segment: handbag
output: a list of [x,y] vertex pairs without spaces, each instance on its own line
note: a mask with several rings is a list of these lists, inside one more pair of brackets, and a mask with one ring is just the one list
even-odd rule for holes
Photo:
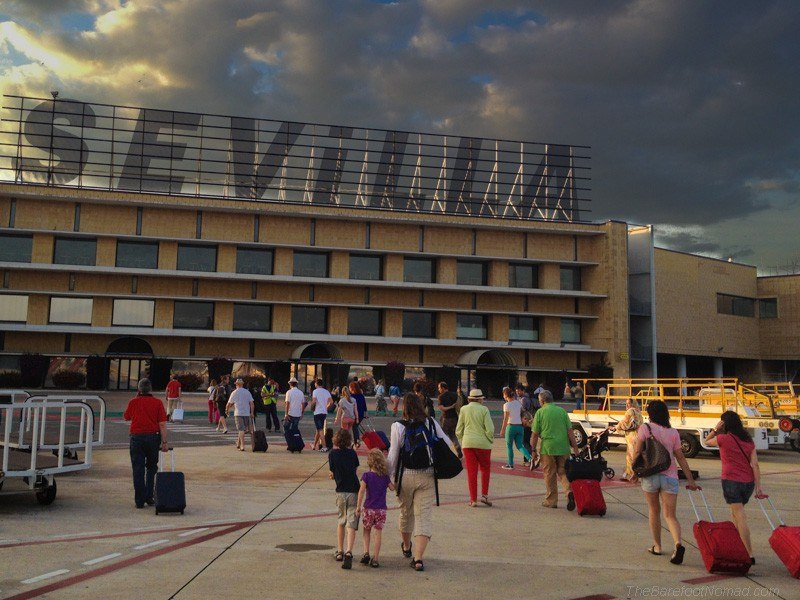
[[650,436],[645,440],[643,449],[641,453],[637,458],[633,466],[633,471],[638,478],[650,476],[661,472],[669,468],[672,462],[672,458],[669,452],[653,435],[649,424],[644,424],[648,429]]
[[434,474],[437,479],[451,479],[460,474],[463,469],[462,463],[444,440],[438,437],[433,443],[432,448],[434,467]]

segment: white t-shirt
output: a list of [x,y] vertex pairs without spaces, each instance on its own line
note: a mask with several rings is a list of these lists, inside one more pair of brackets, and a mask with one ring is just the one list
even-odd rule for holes
[[316,402],[314,410],[314,415],[323,414],[327,414],[327,406],[332,397],[329,391],[323,387],[318,387],[312,392],[312,397]]
[[231,394],[228,401],[233,404],[235,409],[234,414],[236,416],[251,416],[250,403],[253,403],[253,398],[250,392],[245,388],[236,388]]
[[294,417],[301,417],[303,412],[303,405],[305,401],[305,394],[296,387],[291,387],[286,393],[285,400],[289,416]]
[[522,405],[518,398],[504,403],[503,411],[509,414],[509,425],[522,425],[521,415]]

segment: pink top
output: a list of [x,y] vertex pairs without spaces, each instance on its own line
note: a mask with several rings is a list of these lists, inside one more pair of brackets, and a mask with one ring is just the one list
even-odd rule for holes
[[749,462],[753,451],[755,450],[755,444],[751,441],[747,442],[743,441],[733,434],[718,434],[716,437],[720,452],[720,457],[722,466],[721,479],[745,483],[749,483],[754,481],[754,474]]
[[674,454],[675,450],[679,450],[681,445],[680,436],[677,430],[673,428],[666,428],[654,423],[647,423],[639,427],[638,439],[643,441],[649,438],[651,430],[654,438],[658,441],[669,451],[671,458],[671,463],[669,468],[659,474],[678,479],[678,466]]

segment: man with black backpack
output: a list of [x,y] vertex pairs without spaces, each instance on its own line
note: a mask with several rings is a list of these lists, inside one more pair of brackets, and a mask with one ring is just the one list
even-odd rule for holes
[[409,393],[404,398],[403,420],[394,423],[391,428],[391,440],[388,458],[389,474],[397,489],[400,512],[399,525],[402,538],[401,549],[406,558],[413,558],[410,565],[417,571],[424,571],[423,557],[432,533],[432,512],[436,485],[432,447],[437,439],[442,439],[452,448],[452,442],[436,421],[428,417],[423,400],[417,394]]

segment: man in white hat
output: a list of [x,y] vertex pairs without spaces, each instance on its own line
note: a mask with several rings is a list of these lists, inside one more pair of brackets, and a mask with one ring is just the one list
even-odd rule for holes
[[244,452],[245,449],[244,444],[245,434],[250,433],[252,437],[254,410],[254,400],[248,389],[244,387],[244,380],[238,377],[235,382],[236,386],[235,390],[231,393],[226,406],[226,412],[229,412],[230,408],[234,408],[235,420],[238,434],[236,448]]
[[305,403],[305,396],[302,391],[297,388],[298,382],[296,378],[292,377],[288,382],[290,387],[285,396],[285,410],[284,427],[285,431],[293,430],[299,433],[299,423],[302,417]]

